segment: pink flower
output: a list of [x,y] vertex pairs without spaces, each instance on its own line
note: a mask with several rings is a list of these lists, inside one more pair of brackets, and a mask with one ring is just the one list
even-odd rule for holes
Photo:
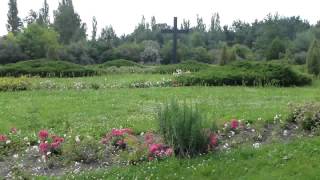
[[64,142],[64,138],[56,136],[52,136],[53,142],[56,143],[60,143]]
[[4,135],[0,135],[0,142],[6,142],[7,141],[7,137]]
[[10,131],[12,134],[16,134],[17,132],[17,128],[13,127],[13,129],[12,127]]
[[59,142],[53,142],[53,144],[52,142],[50,146],[52,147],[50,148],[57,149],[60,147],[61,143]]
[[171,148],[167,148],[165,152],[165,155],[168,156],[172,156],[173,154],[173,149]]
[[40,143],[39,148],[40,152],[44,154],[46,154],[48,152],[49,148],[49,144],[45,142],[41,142],[43,143]]
[[217,146],[218,144],[218,139],[216,134],[211,134],[210,137],[210,145],[213,146]]
[[153,143],[154,141],[154,135],[153,134],[148,132],[149,133],[146,133],[144,138],[147,145],[148,144],[149,145]]
[[235,119],[234,118],[231,122],[231,128],[233,129],[237,129],[239,126],[239,121]]
[[120,146],[121,146],[125,144],[124,140],[119,140],[115,143]]
[[148,157],[149,162],[150,161],[153,161],[154,159],[154,157]]
[[150,144],[149,151],[150,153],[155,154],[156,152],[161,150],[163,146],[162,144],[152,144],[151,146]]
[[47,139],[49,134],[47,130],[41,130],[38,135],[41,141],[42,140],[43,141]]
[[123,129],[113,129],[111,133],[113,136],[123,136],[125,134],[132,134],[133,132],[131,129],[127,128]]

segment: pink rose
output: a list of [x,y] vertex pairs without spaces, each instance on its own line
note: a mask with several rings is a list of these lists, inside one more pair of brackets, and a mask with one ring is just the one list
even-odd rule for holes
[[231,128],[233,129],[237,129],[239,126],[239,121],[235,119],[234,118],[231,122]]
[[0,135],[0,142],[6,142],[7,141],[7,137],[4,135]]
[[211,136],[210,134],[210,145],[213,146],[217,146],[218,144],[218,139],[216,134],[212,134]]
[[38,135],[41,141],[42,140],[43,141],[47,139],[49,134],[47,130],[41,130]]
[[42,142],[41,144],[40,142],[39,148],[40,152],[44,154],[46,154],[48,152],[49,148],[49,144],[44,142]]

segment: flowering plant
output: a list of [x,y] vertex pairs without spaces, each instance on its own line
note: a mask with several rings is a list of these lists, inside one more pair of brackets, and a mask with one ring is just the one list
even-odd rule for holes
[[112,131],[110,133],[106,134],[106,136],[102,139],[102,143],[105,144],[110,144],[114,146],[119,149],[125,149],[127,145],[125,141],[125,138],[133,133],[132,129],[126,128],[124,129],[112,129]]
[[64,138],[54,135],[50,135],[47,130],[41,130],[40,132],[39,130],[38,136],[40,141],[39,148],[39,152],[44,155],[50,155],[51,153],[58,154],[59,154],[61,150],[61,146],[64,141]]
[[172,156],[174,151],[173,150],[173,149],[168,146],[162,145],[164,144],[151,144],[149,147],[149,153],[148,160],[159,159],[161,159]]

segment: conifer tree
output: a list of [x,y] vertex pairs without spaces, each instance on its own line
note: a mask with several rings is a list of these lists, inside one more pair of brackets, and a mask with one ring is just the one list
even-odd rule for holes
[[9,5],[9,8],[7,16],[8,17],[7,24],[7,28],[8,32],[13,32],[11,33],[17,34],[20,30],[22,26],[23,25],[21,20],[18,16],[17,0],[9,0],[8,7]]
[[320,73],[320,46],[318,40],[314,40],[312,44],[309,49],[307,57],[307,63],[308,71],[310,74],[319,75]]

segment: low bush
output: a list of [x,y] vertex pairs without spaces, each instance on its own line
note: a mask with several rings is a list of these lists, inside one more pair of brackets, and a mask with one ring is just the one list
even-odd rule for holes
[[0,68],[0,76],[13,76],[17,77],[25,75],[29,76],[52,77],[74,77],[89,76],[97,74],[94,70],[87,68],[83,66],[63,61],[57,61],[42,59],[38,59],[40,60],[33,60],[20,62],[12,64],[8,64]]
[[225,66],[221,66],[211,67],[210,69],[191,74],[185,74],[177,77],[176,79],[178,83],[189,86],[192,85],[207,85],[211,86],[234,85],[261,86],[271,85],[278,86],[297,86],[310,85],[312,82],[312,78],[305,74],[299,72],[295,70],[290,66],[286,64],[282,63],[254,62],[238,62]]
[[159,109],[157,118],[159,123],[160,132],[164,139],[166,143],[174,148],[174,151],[177,156],[182,156],[182,157],[198,155],[198,154],[206,152],[208,148],[208,136],[204,129],[204,120],[199,112],[197,108],[192,107],[188,107],[186,103],[180,105],[174,100],[169,104],[165,105],[164,107]]
[[16,78],[9,78],[5,77],[7,78],[0,78],[0,91],[18,91],[27,90],[31,88],[31,82],[28,78],[24,77]]
[[143,68],[144,66],[135,62],[127,60],[121,59],[117,59],[119,60],[115,60],[104,62],[106,63],[101,64],[98,66],[99,68],[114,67],[139,67]]
[[303,105],[292,106],[291,109],[290,113],[287,120],[292,123],[297,123],[299,127],[301,127],[305,130],[314,130],[319,128],[320,126],[320,104],[310,103]]
[[177,71],[178,70],[194,72],[198,72],[198,71],[206,69],[211,66],[209,66],[209,64],[202,63],[195,61],[184,61],[184,62],[177,64],[163,65],[159,66],[154,69],[154,73],[167,74],[171,74]]

